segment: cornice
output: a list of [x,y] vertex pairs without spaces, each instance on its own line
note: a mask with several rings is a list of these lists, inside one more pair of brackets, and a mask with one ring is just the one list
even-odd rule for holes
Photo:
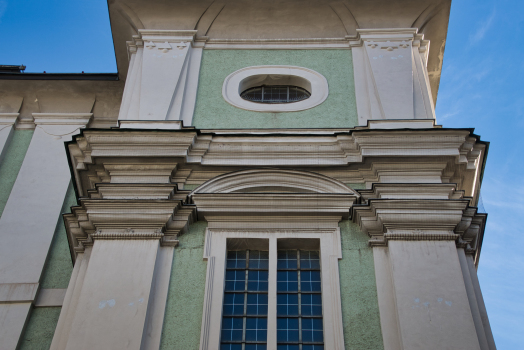
[[34,122],[37,126],[40,125],[87,125],[94,113],[32,113],[33,119],[34,117]]
[[14,125],[16,122],[19,115],[19,113],[0,113],[0,127],[8,125],[6,126]]
[[95,199],[81,198],[79,206],[72,207],[72,213],[63,215],[71,251],[74,259],[78,253],[85,251],[85,247],[92,246],[95,240],[119,240],[150,239],[159,240],[162,246],[177,246],[178,242],[177,237],[186,231],[188,226],[194,219],[195,206],[182,205],[182,200],[121,199]]
[[352,207],[353,221],[359,224],[361,230],[370,236],[369,245],[374,246],[380,246],[387,245],[389,240],[451,240],[476,252],[478,257],[484,229],[486,214],[477,213],[477,208],[468,206],[469,202],[467,199],[369,199],[367,204],[356,205]]

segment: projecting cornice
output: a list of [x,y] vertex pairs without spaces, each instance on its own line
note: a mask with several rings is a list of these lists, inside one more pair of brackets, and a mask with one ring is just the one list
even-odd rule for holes
[[71,251],[74,258],[88,246],[92,246],[95,240],[119,240],[150,239],[159,240],[162,246],[176,246],[178,242],[178,235],[183,234],[195,216],[195,207],[190,205],[181,205],[187,194],[176,194],[175,185],[165,186],[153,184],[149,185],[112,184],[108,186],[100,186],[97,191],[90,191],[90,198],[80,198],[80,205],[72,208],[72,213],[63,215]]
[[458,247],[466,248],[467,252],[475,254],[477,262],[483,238],[486,214],[477,213],[477,208],[468,206],[470,200],[464,199],[430,199],[429,195],[427,199],[381,199],[375,198],[369,199],[367,204],[356,205],[352,207],[353,221],[359,224],[362,231],[368,234],[371,238],[369,242],[370,246],[386,246],[390,240],[424,241],[429,240],[446,240],[456,241]]

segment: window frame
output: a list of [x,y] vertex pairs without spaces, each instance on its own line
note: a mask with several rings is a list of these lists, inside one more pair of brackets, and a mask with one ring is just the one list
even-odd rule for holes
[[238,229],[207,228],[205,241],[204,258],[208,263],[206,277],[206,286],[203,309],[200,350],[216,350],[220,340],[223,307],[228,239],[268,239],[269,245],[269,274],[267,328],[267,350],[276,350],[277,346],[277,249],[277,239],[318,239],[321,263],[321,281],[324,339],[324,349],[344,349],[338,261],[341,257],[340,230],[338,226],[333,228],[303,229],[270,229],[264,230],[248,229],[236,230]]

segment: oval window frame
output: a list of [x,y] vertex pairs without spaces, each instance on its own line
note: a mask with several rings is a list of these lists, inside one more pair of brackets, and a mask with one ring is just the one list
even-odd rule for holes
[[[329,93],[329,88],[327,80],[324,76],[317,72],[307,68],[295,66],[254,66],[243,68],[234,72],[227,76],[223,84],[222,93],[225,100],[230,104],[238,108],[251,111],[262,112],[292,112],[306,110],[318,106],[326,100]],[[267,76],[277,82],[273,85],[281,85],[282,80],[294,82],[294,85],[304,88],[310,92],[311,96],[307,99],[298,102],[290,103],[281,103],[265,104],[248,101],[240,97],[240,94],[248,88],[260,85],[262,76]]]

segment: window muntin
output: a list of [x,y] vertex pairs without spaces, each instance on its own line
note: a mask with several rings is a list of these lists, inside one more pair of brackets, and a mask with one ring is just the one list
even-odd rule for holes
[[320,271],[320,256],[318,251],[294,250],[278,250],[277,257],[277,350],[319,350],[324,349],[321,288]]
[[252,87],[242,92],[240,95],[243,99],[251,102],[262,103],[292,103],[302,101],[310,97],[311,93],[305,89],[297,86],[285,86],[281,85],[271,86],[261,85],[263,86]]
[[250,250],[235,250],[227,252],[226,272],[221,339],[221,350],[266,350],[267,346],[268,281],[269,251]]

